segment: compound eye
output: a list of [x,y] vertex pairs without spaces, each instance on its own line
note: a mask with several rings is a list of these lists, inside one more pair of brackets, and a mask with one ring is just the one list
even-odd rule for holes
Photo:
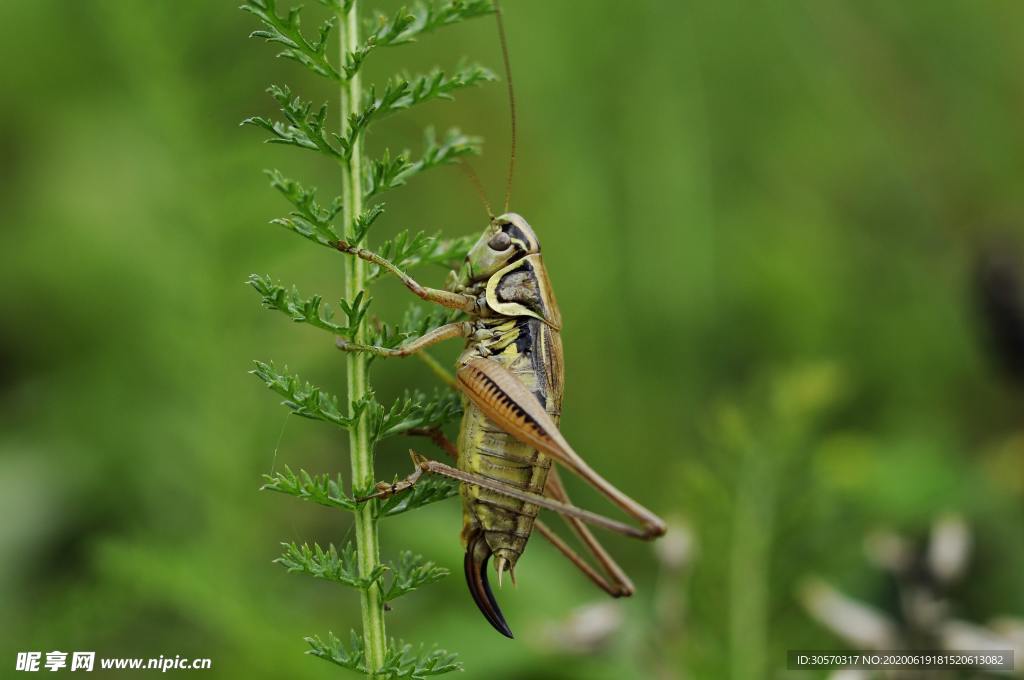
[[503,251],[507,249],[511,246],[511,239],[509,235],[502,231],[500,231],[489,240],[488,245],[492,250],[499,251]]

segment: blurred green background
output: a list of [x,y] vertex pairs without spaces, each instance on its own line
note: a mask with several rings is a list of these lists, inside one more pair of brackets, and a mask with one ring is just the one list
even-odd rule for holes
[[[501,639],[478,614],[461,579],[458,502],[449,501],[383,524],[384,558],[410,548],[453,570],[453,576],[396,602],[388,633],[460,652],[470,678],[785,678],[786,649],[857,647],[810,610],[811,577],[885,614],[917,644],[932,644],[904,606],[908,588],[938,592],[947,618],[1004,633],[1024,614],[1024,433],[1020,385],[987,350],[972,281],[985,242],[1011,243],[1023,226],[1024,4],[1005,2],[558,2],[508,0],[505,7],[520,113],[520,163],[512,202],[540,235],[565,320],[567,437],[606,477],[672,521],[675,531],[659,550],[610,536],[607,543],[638,583],[636,598],[611,604],[546,544],[536,539],[518,569],[519,585],[498,594],[518,640]],[[5,0],[0,5],[0,190],[4,227],[0,339],[0,637],[6,678],[17,650],[95,650],[102,656],[212,656],[214,678],[331,678],[347,672],[303,655],[303,636],[359,626],[355,593],[273,566],[280,540],[343,542],[350,530],[348,515],[258,490],[262,473],[283,467],[348,472],[344,433],[290,416],[248,372],[252,359],[276,360],[337,393],[344,389],[342,359],[323,333],[262,311],[244,278],[257,271],[335,300],[341,292],[341,258],[266,223],[287,209],[259,171],[274,166],[333,195],[338,178],[330,165],[286,147],[262,146],[260,131],[237,127],[242,117],[276,113],[264,87],[283,82],[314,101],[336,99],[326,85],[246,36],[257,25],[232,2]],[[369,148],[416,146],[423,125],[457,125],[488,140],[477,170],[497,201],[508,151],[508,114],[502,86],[495,83],[375,127]],[[442,168],[393,193],[375,240],[403,228],[442,229],[451,237],[480,230],[485,212],[459,171]],[[366,67],[369,80],[469,58],[500,67],[494,23],[486,18],[443,31],[412,46],[374,53]],[[971,537],[964,575],[947,587],[915,569],[881,568],[864,541],[882,533],[920,557],[936,517],[959,517]],[[410,384],[431,386],[431,374],[417,362],[376,363],[373,381],[385,401]],[[380,478],[407,471],[406,442],[390,440],[378,453]],[[378,313],[394,319],[408,300],[399,285],[377,283]],[[577,500],[603,508],[595,495],[573,484]]]

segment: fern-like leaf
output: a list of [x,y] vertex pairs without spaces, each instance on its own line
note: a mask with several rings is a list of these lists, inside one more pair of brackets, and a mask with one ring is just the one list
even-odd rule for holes
[[349,151],[356,140],[374,120],[434,99],[453,99],[452,94],[458,90],[495,80],[496,76],[490,70],[478,65],[470,65],[459,68],[450,75],[439,69],[410,79],[400,76],[393,78],[383,87],[379,97],[375,87],[370,87],[365,95],[361,110],[351,113],[348,121],[347,134],[343,137],[335,136],[347,159]]
[[490,0],[449,0],[445,2],[416,3],[411,11],[403,7],[392,14],[377,13],[376,17],[367,23],[367,36],[364,43],[352,49],[344,55],[342,71],[346,79],[352,78],[359,70],[370,53],[376,48],[404,45],[413,42],[421,35],[469,19],[493,13],[493,7]]
[[[403,19],[404,27],[396,33],[393,26],[389,27],[388,33],[393,36],[388,41],[378,40],[380,46],[394,46],[407,44],[414,41],[419,36],[466,20],[491,14],[494,10],[491,0],[449,0],[442,2],[416,3]],[[378,27],[388,23],[388,17],[380,15],[377,19]]]
[[435,429],[458,418],[462,412],[461,399],[457,393],[451,390],[438,390],[430,397],[419,391],[408,392],[401,398],[396,400],[376,424],[377,428],[374,432],[378,441],[385,438],[402,434],[414,429]]
[[350,634],[350,642],[348,647],[330,631],[325,642],[318,636],[306,637],[305,640],[310,647],[306,653],[328,661],[342,667],[365,675],[369,675],[366,664],[366,656],[365,647],[362,636],[353,630]]
[[287,494],[325,506],[353,510],[356,506],[355,500],[345,494],[340,473],[333,480],[328,474],[312,475],[301,469],[297,475],[286,465],[284,471],[264,475],[265,483],[261,486],[261,490],[267,490]]
[[[325,549],[315,542],[312,547],[305,543],[300,546],[293,542],[283,544],[284,552],[275,562],[282,565],[290,572],[305,573],[314,577],[365,590],[378,581],[390,568],[382,564],[366,577],[360,576],[356,549],[352,543],[348,543],[339,551],[332,543]],[[398,571],[392,578],[392,582],[400,588],[407,582],[413,585],[418,578],[425,584],[432,573],[429,568],[421,566],[418,570],[414,564],[406,568],[407,580],[398,580]],[[432,567],[432,563],[425,564]]]
[[354,219],[352,227],[353,238],[351,239],[351,243],[358,245],[364,240],[370,228],[377,219],[384,211],[384,203],[377,203],[366,208],[358,215]]
[[[373,675],[383,679],[400,679],[419,680],[456,671],[461,671],[463,667],[455,654],[437,648],[427,649],[421,646],[416,649],[413,645],[391,639],[388,644],[383,667]],[[353,671],[367,675],[365,643],[361,635],[351,630],[348,646],[332,633],[328,633],[326,641],[317,636],[304,638],[310,648],[307,653]]]
[[370,198],[384,191],[402,186],[413,176],[431,168],[456,163],[458,159],[468,155],[478,155],[480,151],[481,138],[468,136],[455,128],[448,130],[443,139],[439,143],[433,128],[428,128],[425,133],[424,149],[420,158],[415,161],[410,160],[408,154],[404,153],[393,159],[387,151],[381,159],[372,161],[368,165],[364,174],[364,197]]
[[[475,235],[442,240],[439,233],[429,235],[422,231],[413,233],[403,230],[394,237],[383,242],[377,251],[382,257],[394,263],[404,271],[426,264],[450,267],[463,260],[477,238]],[[370,265],[367,277],[372,281],[381,276],[384,272],[379,266]]]
[[270,277],[254,274],[249,277],[248,282],[261,296],[263,305],[267,308],[282,312],[297,323],[305,323],[339,336],[352,337],[368,311],[371,300],[360,292],[351,303],[347,301],[340,301],[339,306],[347,318],[347,324],[339,324],[334,321],[334,311],[324,303],[318,294],[305,299],[294,286],[289,289],[273,282]]
[[338,335],[347,335],[350,329],[332,321],[333,311],[327,306],[322,304],[322,299],[318,294],[304,300],[296,288],[287,289],[273,282],[270,277],[254,274],[249,277],[248,282],[261,296],[263,305],[269,309],[274,309],[284,313],[297,323],[306,323]]
[[382,588],[382,595],[385,601],[390,601],[409,593],[421,586],[436,582],[449,575],[449,570],[438,566],[433,562],[409,551],[402,551],[398,563],[389,563],[390,578],[386,586]]
[[341,76],[335,68],[326,54],[328,38],[335,24],[335,18],[331,17],[321,24],[316,38],[310,41],[303,36],[300,26],[300,7],[291,8],[284,17],[277,15],[276,0],[247,0],[240,8],[258,17],[265,27],[250,34],[251,38],[262,38],[269,42],[284,45],[284,50],[278,56],[296,61],[315,73],[333,80],[340,80]]
[[405,678],[412,680],[423,680],[430,677],[463,670],[463,665],[457,660],[457,655],[446,650],[437,648],[428,649],[423,646],[416,647],[402,641],[396,642],[392,639],[389,644],[385,661],[384,670],[386,677],[398,679]]
[[400,76],[392,79],[385,87],[379,99],[375,97],[373,89],[367,94],[367,106],[377,105],[377,114],[383,116],[435,99],[451,100],[455,91],[495,80],[496,76],[492,71],[478,64],[473,64],[457,68],[450,76],[440,69],[435,69],[428,73],[409,79]]
[[250,372],[261,380],[272,390],[284,397],[283,404],[300,416],[332,423],[346,429],[351,429],[364,411],[370,404],[375,402],[371,393],[365,398],[350,404],[352,416],[345,414],[340,410],[337,397],[323,392],[320,388],[303,381],[297,375],[278,372],[272,364],[255,361],[255,368]]
[[[325,128],[327,108],[326,103],[314,111],[311,103],[292,95],[290,88],[273,85],[267,90],[280,106],[286,121],[275,121],[262,117],[251,117],[243,120],[242,125],[253,125],[272,133],[267,143],[279,143],[317,151],[333,159],[347,161],[351,154],[352,138],[342,138],[335,134],[329,134]],[[337,147],[328,140],[328,134],[337,142]]]
[[419,479],[416,484],[407,491],[390,497],[380,503],[378,512],[381,517],[392,517],[459,495],[459,485],[457,481],[447,477],[435,476],[424,476]]
[[266,171],[272,187],[281,193],[296,209],[287,217],[275,219],[272,223],[280,225],[298,234],[319,244],[334,249],[339,239],[338,234],[334,227],[333,222],[342,209],[342,200],[340,196],[333,199],[329,205],[323,206],[316,199],[316,190],[306,188],[298,182],[286,177],[276,170]]

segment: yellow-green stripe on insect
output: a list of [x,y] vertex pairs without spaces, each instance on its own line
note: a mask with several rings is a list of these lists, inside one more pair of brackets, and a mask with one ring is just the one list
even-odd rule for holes
[[[391,496],[411,488],[424,473],[445,475],[460,481],[463,506],[462,538],[466,549],[464,564],[470,592],[485,617],[502,635],[513,636],[496,602],[485,574],[490,557],[494,556],[499,585],[506,571],[514,581],[516,565],[535,528],[603,590],[616,597],[632,595],[634,585],[591,533],[587,523],[640,539],[653,539],[665,533],[665,524],[659,517],[612,486],[575,452],[558,429],[564,385],[561,318],[535,232],[522,216],[508,211],[508,194],[506,190],[506,213],[492,218],[445,290],[424,287],[378,254],[340,241],[338,249],[373,263],[399,277],[406,286],[424,300],[463,312],[463,317],[395,348],[358,345],[339,339],[338,346],[343,350],[369,352],[382,356],[408,356],[447,339],[463,337],[467,344],[456,364],[456,385],[464,397],[464,410],[457,445],[456,467],[413,454],[414,473],[398,483],[382,483],[370,498]],[[565,491],[553,461],[582,478],[640,524],[635,526],[573,506]],[[561,514],[598,564],[595,569],[536,517],[541,508]]]

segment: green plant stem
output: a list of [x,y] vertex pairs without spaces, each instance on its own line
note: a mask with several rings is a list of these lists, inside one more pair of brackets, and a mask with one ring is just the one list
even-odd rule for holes
[[775,516],[776,492],[776,474],[774,458],[757,449],[749,448],[741,453],[740,466],[731,536],[730,603],[730,653],[731,677],[735,680],[765,676],[767,665],[769,588],[771,548]]
[[[367,669],[372,677],[384,666],[386,647],[383,598],[378,583],[361,591],[360,601]],[[360,505],[354,513],[359,575],[366,578],[381,564],[375,500]],[[349,442],[353,490],[357,495],[373,487],[375,480],[372,448],[365,413],[349,431]],[[343,166],[342,186],[344,227],[347,238],[351,238],[355,219],[362,211],[363,200],[361,178],[363,140],[360,134],[355,140],[349,162]],[[349,404],[356,404],[368,392],[368,355],[361,353],[346,353],[346,366]],[[346,15],[339,16],[339,34],[341,57],[359,44],[358,2],[353,2]],[[362,99],[360,75],[356,74],[342,85],[340,97],[341,128],[346,135],[349,115]],[[365,262],[358,258],[346,258],[345,294],[348,301],[367,288]],[[352,340],[357,343],[365,343],[365,326],[360,322]]]

